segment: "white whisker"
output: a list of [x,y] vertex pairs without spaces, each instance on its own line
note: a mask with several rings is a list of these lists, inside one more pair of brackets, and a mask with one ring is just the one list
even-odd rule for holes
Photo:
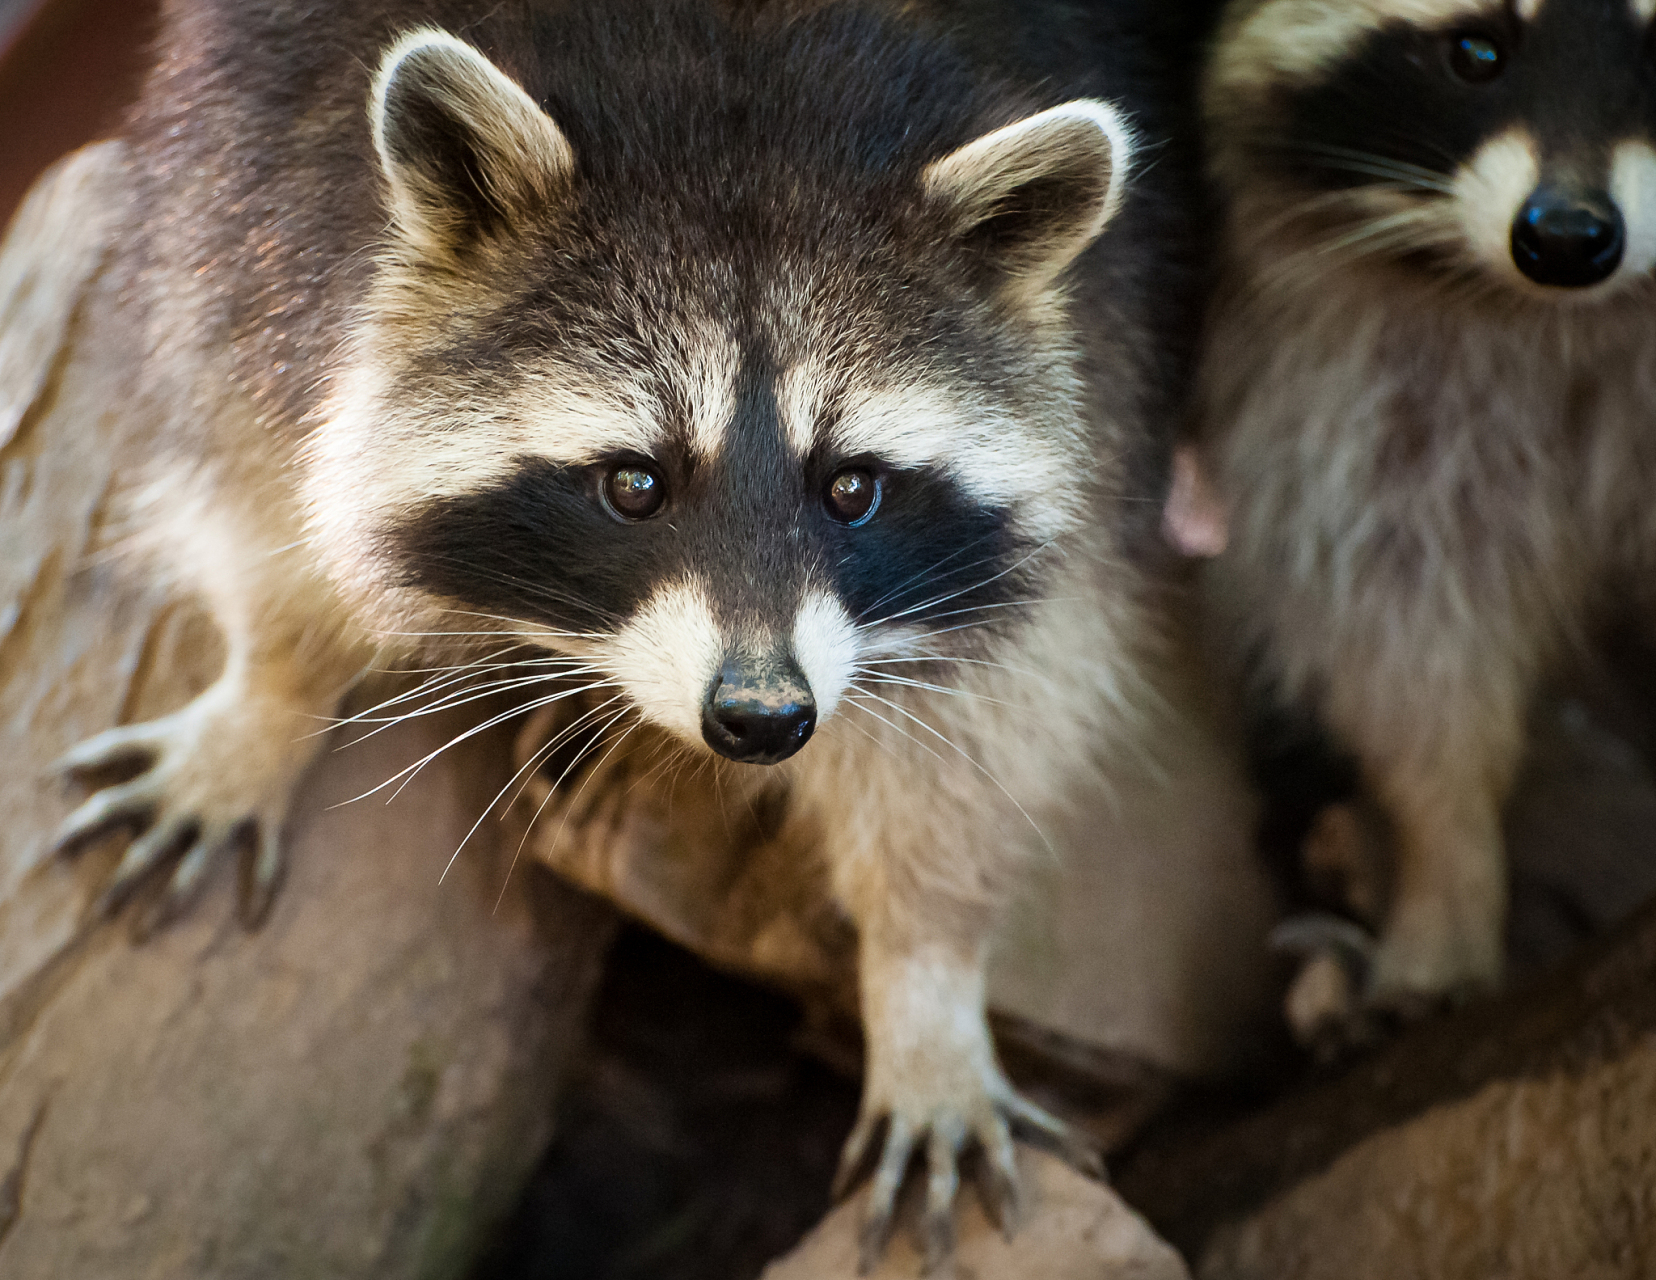
[[999,706],[1010,706],[1006,702],[971,690],[940,685],[914,679],[892,675],[884,675],[859,667],[858,674],[874,683],[894,685],[954,696],[971,698]]
[[[513,872],[533,827],[547,803],[573,768],[590,754],[589,749],[578,753],[552,786],[528,824],[510,863],[493,911],[498,911]],[[640,722],[635,720],[633,724],[629,725],[590,770],[566,805],[562,821],[548,848],[555,848],[561,839],[571,814],[586,786],[614,752],[638,726]],[[597,731],[600,736],[629,713],[630,708],[625,706]]]
[[1011,574],[1053,546],[1056,540],[1049,540],[1034,549],[1012,564],[980,581],[946,594],[920,603],[898,612],[865,622],[858,622],[857,627],[867,627],[890,624],[914,613],[929,609],[991,584]]
[[[513,774],[484,809],[455,849],[439,878],[439,886],[444,882],[460,853],[487,817],[500,802],[505,793],[522,777],[526,786],[532,771],[545,758],[551,755],[581,722],[596,713],[588,712],[563,730],[552,736],[530,756],[529,760]],[[602,706],[607,706],[623,695],[616,695]]]
[[[900,704],[859,686],[853,686],[859,694],[873,699],[911,720],[948,746],[997,787],[1015,807],[1050,851],[1056,856],[1056,852],[1045,834],[1023,806],[994,774],[971,755],[934,727],[917,715]],[[865,706],[865,713],[878,715]],[[904,734],[921,746],[911,735]],[[904,731],[893,725],[900,732]]]
[[599,681],[578,688],[563,690],[545,697],[518,704],[469,728],[411,765],[406,767],[374,788],[332,807],[338,807],[365,799],[403,780],[386,802],[393,801],[420,770],[448,749],[513,717],[588,691],[595,688],[614,684],[610,681]]

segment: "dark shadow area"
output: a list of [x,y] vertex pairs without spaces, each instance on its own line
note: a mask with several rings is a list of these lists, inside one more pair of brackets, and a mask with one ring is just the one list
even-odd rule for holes
[[829,1189],[841,1143],[855,1115],[859,1088],[795,1046],[802,1022],[799,1007],[784,997],[714,972],[671,944],[635,926],[617,941],[596,1001],[591,1037],[560,1109],[559,1134],[495,1251],[475,1273],[476,1280],[747,1280],[799,1240],[830,1208]]
[[135,96],[146,59],[146,47],[157,21],[158,0],[53,0],[32,4],[0,4],[0,211],[2,228],[29,186],[44,169],[63,154],[113,131],[125,106]]

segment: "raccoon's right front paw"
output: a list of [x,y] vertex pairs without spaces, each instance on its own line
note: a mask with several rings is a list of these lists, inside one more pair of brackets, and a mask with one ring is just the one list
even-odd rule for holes
[[217,854],[251,846],[250,865],[244,864],[241,886],[241,915],[250,928],[262,919],[277,889],[283,868],[282,825],[293,781],[312,752],[312,744],[285,741],[290,724],[271,723],[232,691],[214,687],[174,714],[151,721],[110,729],[78,745],[57,763],[58,770],[93,786],[92,794],[67,819],[51,841],[54,854],[73,854],[122,827],[135,835],[99,897],[97,909],[104,915],[119,910],[142,881],[165,864],[173,863],[169,882],[150,912],[145,926],[157,924],[188,904]]

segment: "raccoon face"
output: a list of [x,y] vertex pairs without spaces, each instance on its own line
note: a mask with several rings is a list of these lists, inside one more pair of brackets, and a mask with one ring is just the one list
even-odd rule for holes
[[[1128,148],[1126,130],[1105,103],[1077,102],[1029,115],[912,167],[868,163],[859,139],[811,154],[820,119],[791,128],[776,109],[765,137],[708,127],[636,164],[576,119],[563,126],[471,46],[430,30],[405,38],[386,55],[371,112],[395,225],[340,393],[314,438],[309,466],[317,533],[342,571],[411,606],[482,615],[597,668],[645,718],[735,761],[772,764],[794,754],[844,698],[861,660],[901,651],[948,665],[1020,622],[1054,559],[1053,545],[1083,521],[1095,464],[1084,441],[1073,353],[1054,283],[1114,210]],[[741,101],[705,103],[710,118],[763,114]]]
[[1385,261],[1472,286],[1492,281],[1556,301],[1598,296],[1647,281],[1656,262],[1656,46],[1652,39],[1653,0],[1366,0],[1333,6],[1321,0],[1246,0],[1235,7],[1209,80],[1208,107],[1215,126],[1215,170],[1238,198],[1242,236],[1261,235],[1272,219],[1313,259]]

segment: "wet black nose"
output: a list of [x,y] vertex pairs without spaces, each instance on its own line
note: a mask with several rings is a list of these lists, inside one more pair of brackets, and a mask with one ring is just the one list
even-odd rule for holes
[[702,715],[703,737],[711,748],[730,759],[744,763],[775,764],[795,754],[810,739],[817,720],[816,704],[804,675],[791,660],[767,664],[728,662],[709,688]]
[[1619,209],[1607,195],[1572,193],[1545,187],[1538,189],[1520,209],[1511,231],[1511,250],[1516,265],[1525,275],[1539,284],[1570,288],[1586,287],[1606,280],[1621,263],[1625,247],[1625,226]]

